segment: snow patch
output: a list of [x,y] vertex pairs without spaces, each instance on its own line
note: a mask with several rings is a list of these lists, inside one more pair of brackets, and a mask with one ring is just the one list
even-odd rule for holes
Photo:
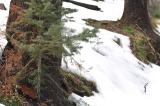
[[2,52],[7,43],[6,36],[5,38],[5,33],[7,21],[9,14],[9,12],[10,0],[5,1],[7,0],[1,0],[0,3],[3,3],[5,6],[7,10],[0,10],[0,52],[1,50],[0,56],[1,58]]
[[[5,6],[7,10],[0,10],[0,52],[1,50],[0,57],[1,57],[3,49],[4,49],[7,43],[7,41],[5,35],[7,21],[9,14],[9,12],[10,0],[0,0],[0,3],[3,3]],[[4,106],[6,105],[0,104],[0,106]]]

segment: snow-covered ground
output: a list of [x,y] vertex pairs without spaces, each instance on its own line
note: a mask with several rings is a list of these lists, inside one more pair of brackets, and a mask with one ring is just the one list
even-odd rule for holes
[[156,25],[158,26],[157,29],[160,33],[160,24]]
[[[97,38],[92,39],[91,41],[96,41],[93,43],[87,43],[83,42],[80,44],[84,47],[80,50],[80,54],[78,54],[73,57],[76,61],[82,65],[82,67],[77,67],[77,64],[70,60],[70,58],[67,58],[69,70],[70,70],[83,76],[90,80],[92,80],[96,82],[99,92],[100,93],[94,93],[94,96],[88,97],[80,97],[74,93],[68,98],[77,102],[78,106],[137,106],[160,106],[160,100],[159,102],[160,94],[160,67],[153,64],[147,65],[138,60],[132,53],[130,47],[130,43],[129,38],[123,35],[115,33],[102,29],[101,28]],[[98,12],[81,7],[75,5],[70,3],[64,3],[63,5],[64,7],[73,8],[79,11],[71,14],[67,16],[74,17],[74,22],[69,22],[65,24],[65,26],[76,30],[78,34],[85,28],[93,28],[84,24],[86,23],[81,19],[93,18],[91,19],[106,20],[117,20],[121,18],[123,12],[124,2],[123,0],[105,0],[105,2],[96,2],[92,0],[81,0],[81,2],[92,4],[99,6],[103,10]],[[115,41],[120,38],[121,44],[122,45],[118,45]],[[66,66],[64,62],[62,67],[66,69]],[[75,0],[78,1],[80,0]]]
[[[5,33],[7,20],[8,19],[9,11],[10,0],[0,0],[0,3],[4,3],[5,6],[7,10],[0,10],[0,50],[1,52],[4,48],[7,43],[7,41],[5,37]],[[1,104],[0,104],[0,106],[5,106]],[[0,58],[2,53],[2,52],[0,54]]]
[[[0,10],[0,51],[2,51],[7,43],[7,40],[5,40],[5,33],[6,25],[9,13],[9,10],[10,0],[5,1],[7,0],[0,0],[0,3],[4,3],[5,6],[7,10]],[[0,52],[0,56],[1,58],[1,54]]]
[[[160,106],[160,100],[159,102],[160,94],[160,67],[153,64],[147,65],[138,60],[132,53],[131,49],[129,48],[130,44],[129,38],[123,35],[116,33],[111,32],[100,28],[97,38],[91,39],[92,43],[87,43],[83,42],[80,44],[84,47],[80,50],[80,54],[75,55],[73,58],[83,66],[81,67],[77,67],[77,64],[71,61],[69,57],[67,58],[69,70],[70,70],[83,76],[90,80],[92,80],[96,82],[99,92],[90,97],[81,97],[73,93],[68,99],[76,101],[78,106],[136,106]],[[72,17],[73,15],[75,21],[66,23],[65,26],[76,30],[76,34],[80,32],[85,28],[93,28],[84,24],[86,23],[82,19],[90,18],[94,19],[103,20],[117,20],[121,18],[123,12],[123,8],[124,0],[105,0],[105,2],[96,2],[92,0],[75,0],[80,1],[86,3],[98,5],[103,11],[95,11],[91,10],[68,3],[63,4],[64,7],[73,8],[78,10],[78,12],[67,15]],[[0,3],[4,3],[8,11],[0,10],[0,43],[3,49],[6,42],[3,31],[5,31],[8,14],[10,0],[0,0]],[[115,41],[120,38],[121,44],[122,45],[118,45]],[[63,63],[62,67],[66,69],[66,64]]]
[[157,24],[156,32],[157,30],[160,34],[160,19],[155,19],[155,23]]

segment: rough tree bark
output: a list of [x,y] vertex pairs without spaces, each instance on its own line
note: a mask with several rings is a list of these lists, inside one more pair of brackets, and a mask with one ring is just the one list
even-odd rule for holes
[[148,8],[147,4],[148,0],[125,0],[125,4],[123,16],[122,16],[121,20],[125,22],[126,23],[132,24],[136,24],[140,26],[140,27],[144,29],[148,29],[150,30],[152,29],[150,21],[150,18],[148,14]]

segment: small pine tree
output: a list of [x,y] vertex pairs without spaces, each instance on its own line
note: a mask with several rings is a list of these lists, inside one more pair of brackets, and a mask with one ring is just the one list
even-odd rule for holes
[[[27,78],[27,80],[31,80],[28,78],[31,78],[35,83],[33,84],[37,90],[39,100],[42,100],[43,96],[48,94],[53,95],[51,90],[49,92],[51,85],[53,85],[54,80],[59,81],[53,76],[57,75],[58,78],[59,74],[59,70],[61,63],[62,55],[65,56],[71,56],[78,52],[78,51],[81,47],[78,42],[80,41],[84,41],[88,42],[89,38],[96,37],[97,29],[93,29],[93,30],[86,29],[81,33],[75,36],[69,35],[66,36],[66,31],[64,30],[68,29],[64,27],[64,23],[69,19],[66,19],[62,21],[61,17],[64,15],[75,11],[76,10],[68,9],[62,9],[61,4],[58,0],[52,1],[54,0],[31,0],[31,2],[28,2],[29,6],[29,7],[25,12],[24,17],[19,23],[14,23],[13,27],[14,26],[22,24],[22,28],[16,27],[16,31],[21,32],[21,30],[24,34],[24,37],[18,41],[19,47],[19,51],[22,51],[25,55],[26,53],[30,59],[35,61],[35,66],[36,66],[32,72]],[[70,30],[69,33],[72,33],[72,30]],[[59,85],[58,84],[57,85],[55,81],[55,86]]]

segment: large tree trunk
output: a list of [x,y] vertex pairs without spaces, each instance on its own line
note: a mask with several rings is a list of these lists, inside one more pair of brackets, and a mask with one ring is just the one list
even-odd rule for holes
[[[8,17],[7,30],[8,35],[7,37],[8,43],[3,53],[4,61],[4,69],[1,74],[1,78],[4,79],[4,86],[8,87],[9,84],[10,88],[9,90],[14,90],[15,85],[19,84],[19,86],[26,84],[22,82],[23,79],[27,78],[31,74],[28,74],[37,69],[37,65],[35,61],[30,62],[31,58],[28,54],[25,54],[19,50],[18,51],[18,46],[16,42],[17,42],[24,38],[23,35],[23,30],[21,34],[17,32],[12,28],[10,27],[13,23],[18,22],[23,18],[24,10],[28,8],[28,5],[24,3],[24,0],[11,0],[9,18]],[[57,57],[51,56],[46,54],[42,56],[42,63],[45,68],[42,67],[44,72],[42,76],[41,77],[43,82],[41,92],[41,99],[42,101],[46,101],[46,103],[49,106],[53,105],[54,106],[71,106],[68,101],[67,99],[68,93],[66,90],[68,90],[66,85],[66,89],[62,89],[64,88],[61,86],[65,86],[65,81],[59,70],[61,65],[61,57]],[[53,5],[54,3],[57,9],[57,19],[56,21],[61,19],[61,14],[58,10],[61,9],[62,4],[62,0],[53,0]],[[33,96],[30,96],[35,99],[36,95]],[[33,30],[29,28],[30,32],[31,31]],[[13,40],[9,38],[13,38],[15,40]],[[24,67],[26,68],[24,71]],[[29,1],[31,0],[26,0]],[[26,66],[27,63],[27,68]],[[13,82],[10,81],[12,80]]]
[[126,24],[133,25],[134,25],[140,28],[146,35],[150,37],[153,42],[154,42],[155,48],[158,51],[160,51],[159,46],[160,48],[160,36],[155,33],[151,24],[150,18],[148,10],[148,2],[150,1],[146,0],[125,0],[124,12],[122,18],[121,17],[121,22]]
[[125,0],[125,4],[124,11],[123,15],[121,19],[123,22],[131,24],[135,24],[144,29],[148,30],[152,30],[152,27],[150,22],[150,18],[148,12],[148,8],[147,3],[148,5],[148,0]]

